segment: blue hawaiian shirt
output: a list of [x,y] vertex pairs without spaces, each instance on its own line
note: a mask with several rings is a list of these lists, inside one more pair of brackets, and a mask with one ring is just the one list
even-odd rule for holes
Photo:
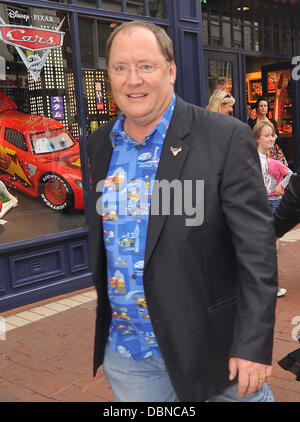
[[161,357],[161,355],[148,312],[143,285],[143,279],[144,259],[151,198],[151,188],[155,178],[163,144],[176,102],[176,98],[174,94],[171,103],[158,124],[142,142],[138,143],[128,136],[123,129],[124,115],[118,117],[111,131],[110,136],[114,148],[104,185],[102,200],[102,215],[104,235],[104,241],[107,255],[108,293],[112,311],[112,319],[108,341],[108,345],[112,349],[136,360],[140,360],[149,356]]

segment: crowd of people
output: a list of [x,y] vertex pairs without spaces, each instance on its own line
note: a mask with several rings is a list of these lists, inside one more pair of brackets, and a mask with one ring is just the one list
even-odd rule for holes
[[[269,114],[269,103],[267,97],[259,97],[256,102],[255,107],[256,113],[256,117],[252,118],[252,105],[247,102],[247,122],[253,131],[254,136],[257,142],[258,151],[261,164],[262,173],[267,195],[272,213],[274,214],[281,201],[284,191],[289,183],[292,173],[288,166],[288,163],[282,151],[277,142],[280,136],[277,123]],[[216,89],[211,96],[206,109],[223,114],[232,115],[235,101],[234,97],[227,91],[223,89]],[[284,288],[278,287],[277,297],[284,296],[288,291]]]
[[[222,90],[214,93],[206,110],[184,101],[174,93],[177,70],[174,58],[172,41],[163,29],[149,22],[133,21],[118,26],[107,40],[107,64],[112,94],[121,112],[118,117],[92,133],[87,141],[92,181],[89,235],[89,258],[98,298],[94,350],[94,376],[102,363],[117,402],[189,402],[214,401],[273,402],[274,398],[267,381],[271,374],[272,353],[276,302],[278,293],[276,243],[273,219],[269,203],[282,196],[279,206],[275,209],[276,226],[280,234],[297,220],[295,210],[290,209],[291,193],[287,199],[282,191],[291,172],[283,165],[278,166],[267,156],[263,173],[274,167],[279,175],[268,202],[262,169],[251,128],[237,119],[226,116],[232,112],[235,101],[231,94]],[[262,107],[256,123],[262,126],[257,132],[258,146],[269,145],[261,154],[268,155],[275,141],[275,131]],[[159,189],[167,185],[173,188],[163,199],[175,200],[166,213],[164,204],[159,204]],[[194,198],[202,217],[194,222],[188,202]],[[178,213],[178,191],[186,201],[185,206]]]

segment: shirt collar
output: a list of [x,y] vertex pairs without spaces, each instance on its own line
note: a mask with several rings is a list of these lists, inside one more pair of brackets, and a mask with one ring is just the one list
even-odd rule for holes
[[[162,137],[164,139],[170,123],[175,108],[176,100],[176,96],[174,92],[170,104],[155,128],[153,128],[151,132],[145,137],[143,141],[138,144],[142,145],[146,144],[155,132],[157,131]],[[118,117],[111,131],[110,136],[113,146],[121,141],[127,142],[127,143],[135,145],[138,143],[130,137],[124,130],[124,124],[125,116],[122,112]]]

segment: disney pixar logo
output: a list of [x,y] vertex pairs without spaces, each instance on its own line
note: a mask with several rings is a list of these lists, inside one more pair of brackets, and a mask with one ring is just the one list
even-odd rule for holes
[[[4,22],[2,18],[0,18],[0,39],[6,43],[15,47],[24,63],[36,82],[51,50],[57,48],[61,47],[63,43],[64,33],[60,31],[64,19],[55,30],[38,28],[26,26],[13,25],[9,25]],[[25,54],[24,50],[30,50],[33,54]]]

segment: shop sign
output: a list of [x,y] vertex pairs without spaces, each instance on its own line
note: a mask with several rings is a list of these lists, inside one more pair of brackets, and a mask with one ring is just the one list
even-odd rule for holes
[[63,97],[59,96],[52,96],[51,99],[51,110],[52,118],[56,120],[62,120],[65,118],[64,113],[63,101]]
[[[16,25],[6,24],[0,16],[0,38],[7,44],[15,47],[24,63],[36,82],[51,50],[57,48],[61,47],[63,43],[64,33],[59,30],[63,24],[64,18],[56,30]],[[23,50],[29,50],[32,54],[25,55],[27,54]]]
[[[30,16],[17,9],[7,8],[7,13],[9,17],[9,18],[14,19],[24,20],[27,22],[29,21],[30,17]],[[34,21],[39,20],[37,21],[49,22],[54,23],[54,16],[41,15],[37,14],[33,14],[32,18]]]
[[27,22],[29,20],[30,16],[26,14],[22,13],[23,12],[16,9],[13,9],[7,8],[7,11],[9,18],[14,19],[22,19],[26,21]]

